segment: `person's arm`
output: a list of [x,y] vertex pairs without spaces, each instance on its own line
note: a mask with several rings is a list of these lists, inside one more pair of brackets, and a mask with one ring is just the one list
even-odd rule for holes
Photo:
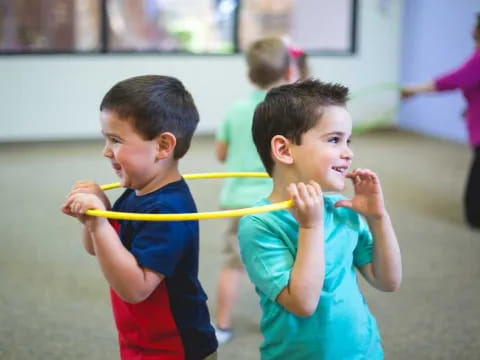
[[298,248],[288,285],[280,292],[276,300],[281,305],[286,309],[296,315],[305,317],[313,314],[317,308],[324,280],[324,270],[325,266],[324,253],[323,212],[323,201],[322,192],[318,183],[313,183],[306,185],[302,183],[298,184],[290,184],[288,190],[294,202],[294,214],[299,224]]
[[421,84],[405,86],[405,87],[401,89],[401,97],[406,98],[422,93],[448,90],[461,89],[472,87],[480,81],[480,52],[476,51],[474,55],[469,58],[464,64],[444,75],[438,77],[432,81]]
[[95,252],[93,241],[90,235],[90,233],[85,225],[83,225],[82,228],[82,243],[86,252],[91,255],[94,256],[96,255]]
[[398,243],[389,215],[384,204],[383,195],[378,177],[374,172],[366,169],[358,169],[347,175],[353,181],[355,193],[354,197],[350,200],[341,200],[334,205],[337,207],[346,207],[358,212],[365,217],[372,233],[374,241],[373,244],[373,261],[360,267],[359,270],[369,283],[376,288],[383,291],[396,291],[401,284],[402,272],[401,257]]
[[[84,193],[93,194],[97,196],[102,202],[106,210],[110,210],[111,206],[110,202],[104,191],[100,187],[97,183],[89,180],[83,180],[75,183],[67,198],[72,195],[78,193]],[[95,255],[94,247],[89,233],[85,226],[82,227],[82,242],[86,251],[91,255]],[[64,214],[75,217],[84,225],[86,215],[76,215],[72,214],[68,206],[63,205],[61,209]]]
[[[115,230],[106,218],[89,216],[85,216],[85,226],[90,236],[97,259],[104,276],[110,285],[123,300],[129,303],[137,303],[143,301],[151,294],[164,278],[164,275],[138,265],[136,258],[124,247]],[[80,215],[84,215],[88,209],[105,209],[103,202],[96,195],[84,193],[75,193],[68,197],[67,204],[73,214]]]
[[423,93],[433,92],[436,91],[436,90],[434,82],[430,81],[422,84],[407,85],[401,89],[401,97],[403,98],[407,98]]
[[221,162],[225,162],[228,152],[228,143],[220,140],[217,140],[215,143],[215,151],[217,159]]
[[366,218],[374,239],[373,262],[367,264],[359,268],[360,272],[371,285],[380,290],[391,292],[397,290],[400,286],[402,275],[401,257],[398,243],[389,215],[385,212],[383,216],[371,216]]
[[477,85],[480,81],[480,51],[476,51],[474,55],[469,58],[464,64],[450,72],[435,79],[434,82],[435,89],[438,91],[452,90],[457,89],[466,89]]

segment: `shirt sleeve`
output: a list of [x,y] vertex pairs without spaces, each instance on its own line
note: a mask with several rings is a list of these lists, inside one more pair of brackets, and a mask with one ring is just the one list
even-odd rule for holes
[[230,115],[230,111],[229,111],[224,118],[221,125],[217,130],[216,135],[216,140],[228,143],[229,141],[229,133]]
[[458,68],[446,74],[435,79],[435,88],[439,91],[458,89],[463,89],[472,87],[480,82],[480,52],[477,52],[472,56],[462,65]]
[[354,250],[354,263],[356,267],[360,267],[365,265],[373,261],[373,238],[370,230],[364,218],[358,215],[359,223],[359,235],[357,245]]
[[288,285],[292,268],[294,263],[294,257],[288,249],[286,245],[279,236],[271,231],[260,219],[250,216],[246,216],[241,219],[239,226],[239,233],[240,251],[242,259],[250,279],[258,289],[266,295],[270,300],[275,301],[280,292]]
[[150,221],[143,221],[136,224],[136,234],[131,249],[132,254],[135,256],[139,265],[149,268],[168,277],[172,275],[178,263],[183,255],[190,236],[188,228],[184,222]]

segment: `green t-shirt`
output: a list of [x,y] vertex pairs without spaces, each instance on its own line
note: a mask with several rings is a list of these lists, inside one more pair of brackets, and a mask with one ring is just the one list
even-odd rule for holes
[[[308,317],[299,317],[289,312],[274,300],[288,284],[297,251],[298,223],[289,211],[282,210],[245,216],[240,220],[239,233],[240,249],[243,262],[260,298],[262,313],[260,328],[265,340],[260,348],[262,360],[271,359],[291,359],[372,360],[383,359],[383,353],[376,321],[371,314],[359,289],[355,267],[360,267],[372,261],[373,243],[372,236],[364,219],[357,213],[345,208],[334,208],[335,202],[345,197],[338,195],[325,195],[324,235],[325,239],[325,278],[318,306],[314,314]],[[265,198],[256,205],[271,204]]]
[[[251,133],[253,115],[256,107],[265,97],[267,91],[261,90],[256,90],[246,99],[237,102],[230,107],[221,126],[218,130],[216,136],[217,140],[227,143],[228,149],[225,163],[227,172],[265,172],[265,169],[256,150]],[[236,208],[249,207],[264,197],[268,196],[272,189],[272,182],[270,178],[227,178],[224,183],[220,197],[220,205],[225,208]]]

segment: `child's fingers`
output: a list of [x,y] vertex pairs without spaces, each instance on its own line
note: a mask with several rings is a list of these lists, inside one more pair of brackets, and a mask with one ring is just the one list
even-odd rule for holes
[[79,186],[81,187],[77,187],[70,192],[76,193],[80,193],[79,192],[95,194],[99,192],[100,190],[95,187],[89,186]]
[[74,186],[89,186],[96,185],[96,183],[94,181],[90,180],[80,180],[76,182],[75,182]]
[[377,177],[376,173],[369,169],[368,169],[359,168],[354,170],[350,173],[346,175],[346,177],[351,179],[355,185],[359,186],[364,184],[371,183],[378,184],[379,182],[378,175]]
[[313,203],[318,202],[319,196],[319,194],[317,190],[314,185],[310,184],[306,185],[306,190],[308,194],[308,200]]
[[66,204],[71,210],[74,214],[78,215],[82,215],[90,208],[88,198],[87,196],[86,198],[85,193],[78,192],[80,193],[75,193],[70,196],[67,200]]
[[69,206],[66,206],[65,204],[63,205],[62,205],[60,209],[61,209],[62,213],[64,213],[64,214],[72,216],[73,214]]
[[296,184],[292,183],[287,187],[287,192],[288,192],[290,197],[293,201],[295,205],[298,203],[299,196],[298,195],[298,190]]
[[372,183],[377,184],[379,183],[379,179],[376,173],[368,169],[366,169],[365,172],[369,179]]
[[297,192],[296,187],[297,186],[293,183],[289,184],[287,188],[287,192],[289,193],[290,197],[292,197],[293,198]]
[[304,185],[300,188],[302,193],[304,207],[312,209],[312,208],[317,206],[324,199],[321,199],[321,194],[320,187],[315,185],[311,183],[307,184],[301,184]]
[[71,192],[75,192],[73,193],[79,192],[94,193],[94,194],[98,193],[102,191],[99,185],[93,181],[89,180],[80,180],[82,181],[77,181],[72,188]]
[[294,183],[290,184],[287,189],[289,194],[293,201],[294,205],[297,209],[301,209],[310,206],[312,206],[319,201],[322,193],[320,185],[313,181],[311,181],[307,184],[301,182],[296,184]]
[[80,188],[88,187],[88,181],[84,180],[79,181],[75,182],[72,188],[72,191]]
[[62,208],[70,208],[71,210],[71,205],[73,201],[73,197],[71,196],[67,196],[67,197],[63,205],[62,204]]
[[93,187],[78,187],[70,191],[66,196],[68,198],[74,195],[79,194],[91,194],[96,196],[100,198],[102,196],[100,187],[95,186]]
[[81,201],[75,201],[72,206],[74,210],[74,212],[78,215],[84,215],[86,211],[92,208],[92,207],[85,203]]
[[91,189],[83,187],[79,187],[74,189],[69,192],[68,196],[81,193],[93,193],[93,191]]
[[354,185],[358,185],[360,182],[361,181],[360,178],[356,172],[353,172],[346,175],[346,177],[350,179]]
[[312,180],[310,181],[310,185],[314,188],[316,196],[321,196],[322,192],[320,185],[316,182]]
[[311,186],[307,184],[302,183],[299,185],[301,185],[299,189],[301,191],[299,191],[302,197],[305,202],[309,203],[313,195],[312,194],[312,190]]
[[304,208],[306,203],[310,197],[309,192],[309,191],[304,183],[299,183],[295,184],[293,183],[289,185],[289,192],[292,197],[293,203],[294,201],[294,205],[297,209],[301,209]]
[[74,198],[76,197],[72,197],[72,199],[69,206],[72,212],[73,213],[77,215],[79,214],[79,202]]
[[379,184],[379,180],[377,175],[372,171],[368,169],[362,169],[361,173],[359,175],[361,179],[362,183],[367,184]]

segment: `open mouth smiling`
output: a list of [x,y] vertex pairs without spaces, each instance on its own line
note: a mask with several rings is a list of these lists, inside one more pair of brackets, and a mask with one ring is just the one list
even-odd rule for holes
[[347,171],[348,170],[348,166],[335,166],[331,168],[333,169],[333,170],[338,173],[342,175],[344,175]]
[[121,171],[121,166],[117,164],[112,163],[112,168],[113,168],[116,173],[117,171],[117,173]]

